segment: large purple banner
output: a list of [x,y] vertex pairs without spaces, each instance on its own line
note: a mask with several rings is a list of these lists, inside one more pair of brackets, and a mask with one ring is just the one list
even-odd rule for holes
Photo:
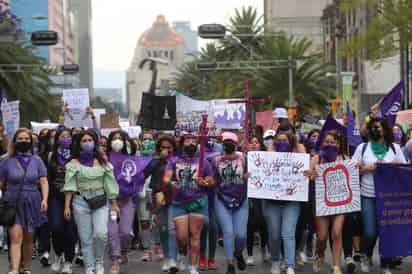
[[377,220],[379,229],[380,245],[380,252],[383,257],[408,256],[412,255],[412,166],[407,165],[379,164],[374,176],[376,195],[376,206]]

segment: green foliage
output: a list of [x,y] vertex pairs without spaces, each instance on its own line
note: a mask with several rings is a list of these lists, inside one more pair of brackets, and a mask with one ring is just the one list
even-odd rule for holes
[[5,70],[0,71],[0,89],[6,92],[9,101],[16,100],[20,100],[21,125],[28,126],[30,121],[40,121],[46,119],[54,119],[58,114],[59,110],[56,98],[49,94],[49,89],[52,83],[49,78],[48,74],[42,67],[44,60],[38,57],[33,54],[33,47],[19,43],[0,43],[0,64],[25,64],[39,66],[35,68],[27,68],[20,72],[12,72]]
[[342,2],[341,8],[344,12],[348,13],[355,9],[366,9],[370,15],[371,19],[366,30],[359,33],[344,46],[343,51],[346,56],[355,56],[366,50],[368,59],[376,61],[393,55],[406,45],[412,42],[412,30],[411,26],[412,18],[412,1],[408,0],[348,0]]
[[263,36],[264,26],[262,18],[258,16],[256,9],[249,7],[240,10],[236,9],[234,15],[229,20],[227,27],[233,37],[240,42],[241,46],[235,42],[226,39],[207,44],[201,51],[200,57],[194,61],[183,65],[175,77],[174,85],[177,90],[192,97],[200,99],[233,98],[242,98],[244,94],[244,80],[249,79],[250,96],[266,98],[271,102],[263,108],[270,108],[287,105],[289,86],[288,68],[266,70],[262,69],[247,71],[198,71],[195,63],[209,62],[238,61],[287,60],[289,56],[301,60],[300,66],[293,71],[295,97],[300,113],[311,113],[316,112],[323,113],[327,112],[327,91],[335,85],[327,80],[326,73],[332,69],[324,64],[320,54],[313,51],[312,43],[307,39],[297,39],[286,34]]

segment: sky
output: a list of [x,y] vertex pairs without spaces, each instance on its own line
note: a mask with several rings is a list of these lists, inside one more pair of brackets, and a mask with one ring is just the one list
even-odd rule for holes
[[[143,32],[149,28],[155,20],[157,15],[163,14],[170,23],[174,21],[191,21],[193,29],[197,29],[199,25],[207,23],[221,23],[226,24],[230,16],[234,14],[235,9],[244,6],[253,6],[257,8],[259,13],[263,16],[263,4],[264,0],[208,0],[206,1],[196,0],[92,0],[93,52],[95,87],[116,87],[123,88],[125,84],[125,73],[132,59],[135,47],[138,39]],[[199,40],[200,45],[204,44],[204,41]]]

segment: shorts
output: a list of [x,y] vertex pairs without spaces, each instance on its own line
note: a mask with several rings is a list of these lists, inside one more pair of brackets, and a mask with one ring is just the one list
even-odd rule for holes
[[172,214],[172,218],[174,219],[178,217],[192,215],[202,215],[206,220],[208,217],[208,200],[206,195],[202,196],[205,198],[206,202],[205,206],[199,209],[194,211],[190,211],[187,209],[186,209],[184,204],[178,204],[174,202],[172,202],[171,207]]

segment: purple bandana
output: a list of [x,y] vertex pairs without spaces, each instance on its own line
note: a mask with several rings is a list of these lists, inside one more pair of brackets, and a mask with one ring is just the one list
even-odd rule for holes
[[79,162],[83,165],[91,167],[93,166],[95,157],[94,152],[81,152],[79,158]]
[[26,171],[30,163],[30,162],[32,155],[29,153],[17,153],[16,158],[19,162],[22,168]]

